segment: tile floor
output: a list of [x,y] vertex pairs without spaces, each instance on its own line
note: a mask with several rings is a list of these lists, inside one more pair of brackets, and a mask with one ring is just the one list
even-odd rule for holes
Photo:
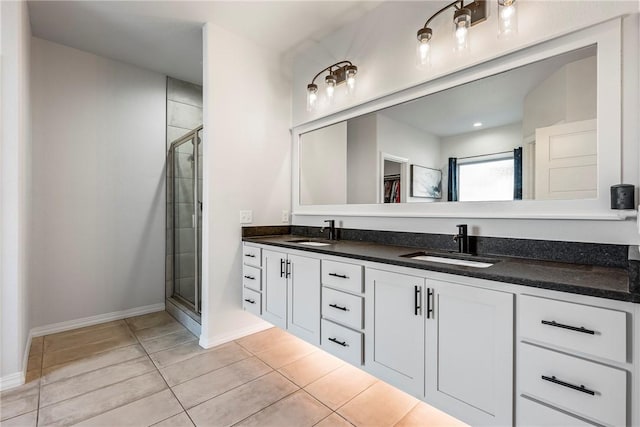
[[2,427],[68,425],[99,426],[272,426],[276,427],[319,426],[458,426],[462,423],[279,329],[274,328],[207,350],[198,346],[197,338],[164,311],[33,339],[31,346],[26,385],[2,393],[0,397]]

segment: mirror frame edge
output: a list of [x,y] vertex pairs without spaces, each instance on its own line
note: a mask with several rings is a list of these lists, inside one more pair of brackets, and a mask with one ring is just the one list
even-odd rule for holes
[[[575,219],[598,220],[622,220],[637,217],[637,211],[614,211],[610,210],[609,187],[622,181],[622,18],[616,18],[603,23],[511,52],[502,56],[420,84],[410,89],[399,91],[324,117],[296,126],[292,130],[292,215],[314,215],[396,217],[523,219]],[[437,92],[590,45],[597,45],[597,105],[598,197],[594,199],[572,200],[525,200],[514,203],[510,201],[381,204],[300,205],[300,142],[302,134],[409,101]]]

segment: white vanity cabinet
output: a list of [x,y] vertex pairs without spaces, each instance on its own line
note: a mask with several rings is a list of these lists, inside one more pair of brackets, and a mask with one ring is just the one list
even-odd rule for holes
[[514,299],[514,293],[504,292],[440,280],[427,279],[425,316],[426,320],[426,388],[425,401],[473,425],[511,425],[513,418]]
[[261,249],[255,246],[243,244],[243,276],[242,280],[243,286],[243,309],[259,317],[262,313],[262,280],[261,257]]
[[322,306],[321,310],[322,320],[321,330],[322,348],[340,358],[356,366],[361,366],[363,361],[364,318],[363,305],[363,268],[361,264],[335,259],[323,258],[321,263],[322,275]]
[[640,326],[640,305],[601,298],[522,286],[413,268],[251,243],[246,245],[243,269],[243,302],[245,309],[356,366],[468,424],[488,426],[601,425],[613,426],[640,425],[640,404],[633,399],[640,394],[639,341],[636,337]]
[[513,361],[514,349],[513,334],[514,294],[430,278],[421,270],[399,269],[388,270],[366,268],[366,321],[368,329],[365,350],[367,371],[472,425],[511,425],[513,421]]
[[424,393],[424,312],[423,308],[425,281],[423,277],[371,268],[367,268],[365,272],[365,322],[368,329],[365,339],[365,365],[369,372],[417,397],[422,397]]
[[280,328],[288,330],[292,333],[316,345],[320,343],[320,259],[280,251],[263,249],[262,254],[262,262],[264,271],[263,292],[263,310],[262,317]]
[[593,299],[577,297],[571,302],[558,299],[531,295],[520,295],[518,317],[520,341],[518,345],[518,408],[517,415],[518,425],[535,425],[538,421],[540,411],[569,417],[566,425],[609,425],[613,426],[636,425],[630,422],[629,414],[633,412],[629,392],[635,388],[629,382],[632,370],[630,346],[633,342],[633,335],[629,330],[633,313],[626,310],[624,305],[604,300],[601,307],[592,305]]

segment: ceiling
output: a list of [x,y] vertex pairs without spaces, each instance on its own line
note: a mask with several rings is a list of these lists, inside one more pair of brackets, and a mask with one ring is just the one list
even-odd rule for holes
[[474,131],[473,123],[481,121],[483,129],[501,126],[522,121],[524,100],[527,94],[549,76],[564,65],[597,54],[594,46],[573,51],[492,76],[426,96],[419,99],[382,110],[381,114],[440,137],[446,137]]
[[237,34],[241,34],[259,45],[284,54],[294,50],[308,39],[319,38],[358,18],[379,5],[382,1],[173,1],[28,1],[32,32],[34,36],[124,62],[198,84],[202,84],[202,27],[205,22],[211,22]]

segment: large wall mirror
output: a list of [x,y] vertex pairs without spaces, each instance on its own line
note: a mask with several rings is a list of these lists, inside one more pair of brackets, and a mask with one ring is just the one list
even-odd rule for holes
[[[294,215],[322,215],[469,218],[521,218],[621,220],[635,215],[635,211],[615,211],[610,209],[609,186],[623,182],[638,185],[637,173],[628,168],[623,177],[622,104],[622,80],[622,53],[621,22],[613,20],[486,61],[406,89],[294,128],[292,199]],[[633,154],[635,141],[624,142],[626,153]]]
[[331,205],[393,203],[594,199],[602,189],[598,189],[597,110],[597,45],[591,45],[550,57],[397,105],[301,134],[299,145],[300,205]]

